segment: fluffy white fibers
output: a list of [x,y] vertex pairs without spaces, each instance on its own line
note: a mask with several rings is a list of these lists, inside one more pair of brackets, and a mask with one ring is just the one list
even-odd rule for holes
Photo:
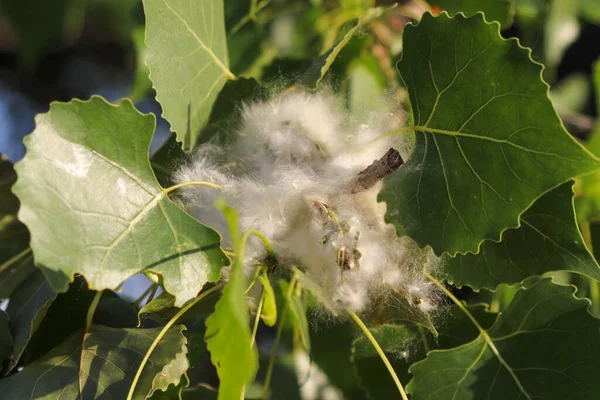
[[[356,312],[364,311],[373,300],[400,294],[410,306],[427,313],[434,309],[436,293],[425,277],[424,270],[432,265],[428,252],[419,248],[408,238],[398,238],[393,228],[384,222],[385,204],[377,202],[377,195],[382,186],[379,176],[367,184],[359,184],[359,175],[393,148],[406,156],[410,141],[399,134],[385,135],[401,126],[401,120],[389,112],[373,112],[367,121],[355,121],[331,93],[310,94],[294,91],[264,102],[248,104],[244,106],[236,141],[224,150],[210,146],[200,149],[191,163],[180,168],[175,175],[176,182],[207,181],[221,185],[222,191],[200,186],[188,186],[182,189],[182,201],[187,210],[200,221],[218,230],[224,236],[223,247],[232,247],[224,217],[213,206],[216,199],[224,195],[229,203],[239,211],[241,230],[255,229],[263,233],[273,245],[280,263],[297,266],[303,270],[302,283],[330,309],[336,311],[348,308]],[[254,239],[248,245],[245,263],[248,276],[266,255],[263,244]]]

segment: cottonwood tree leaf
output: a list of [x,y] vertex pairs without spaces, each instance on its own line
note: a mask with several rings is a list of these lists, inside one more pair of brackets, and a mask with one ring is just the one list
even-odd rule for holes
[[12,193],[11,188],[16,180],[16,176],[12,163],[8,160],[4,154],[0,154],[0,298],[7,297],[11,294],[5,288],[5,281],[13,274],[17,267],[16,262],[23,263],[23,259],[19,259],[18,255],[27,250],[29,242],[29,234],[26,227],[17,219],[17,214],[19,207],[19,202],[16,196]]
[[[23,353],[20,358],[21,364],[28,364],[36,360],[57,346],[73,334],[86,326],[86,320],[89,308],[97,292],[89,289],[82,278],[77,278],[70,286],[68,291],[59,294],[43,309],[43,315],[36,315],[36,324],[32,326],[29,340]],[[132,306],[112,291],[105,290],[94,313],[93,322],[99,324],[116,328],[127,328],[136,326],[135,312]]]
[[514,0],[435,0],[431,3],[452,14],[461,12],[468,16],[471,16],[478,12],[483,12],[487,21],[498,21],[504,29],[512,24],[515,12]]
[[[311,346],[309,326],[306,314],[306,309],[303,297],[303,291],[297,286],[293,289],[290,296],[288,298],[289,288],[289,283],[282,279],[279,280],[280,298],[280,315],[283,315],[283,307],[289,307],[288,323],[298,332],[302,346],[306,352],[310,353]],[[286,323],[286,321],[281,321],[280,323]]]
[[158,181],[164,188],[175,184],[172,180],[173,173],[176,167],[180,165],[185,161],[187,154],[181,149],[181,145],[177,141],[176,134],[171,134],[164,143],[151,157],[151,166]]
[[[10,320],[9,324],[14,344],[13,358],[15,361],[19,360],[29,342],[30,339],[42,322],[57,294],[50,286],[49,282],[39,270],[28,277],[26,281],[22,283],[11,297],[7,310]],[[62,291],[66,291],[65,287]]]
[[[242,397],[245,386],[251,383],[256,373],[258,366],[258,355],[256,347],[252,347],[252,341],[248,317],[249,311],[245,296],[245,282],[243,268],[243,259],[238,256],[233,263],[229,278],[217,303],[214,311],[206,321],[205,338],[212,362],[216,368],[220,381],[218,399],[238,399]],[[222,202],[217,206],[224,214],[228,224],[236,254],[243,254],[240,238],[237,212]]]
[[529,288],[519,290],[508,308],[500,314],[492,327],[467,344],[448,350],[438,350],[430,352],[425,360],[413,365],[410,370],[414,377],[406,388],[414,399],[510,399],[525,398],[562,399],[567,398],[578,399],[593,398],[600,389],[600,383],[597,378],[600,371],[600,344],[598,337],[600,322],[588,313],[589,301],[578,299],[574,296],[574,287],[558,285],[545,278]]
[[[133,329],[111,328],[94,324],[87,333],[83,352],[82,347],[83,332],[77,332],[58,346],[36,361],[27,366],[21,371],[0,381],[0,397],[14,399],[28,398],[46,400],[83,398],[81,399],[107,398],[122,399],[126,398],[132,381],[143,357],[161,328],[147,329]],[[145,399],[157,390],[166,390],[169,384],[178,385],[182,375],[189,366],[185,357],[187,351],[186,340],[182,333],[185,327],[179,325],[171,328],[159,343],[145,367],[136,387],[133,399]]]
[[[438,326],[439,335],[435,339],[431,333],[423,330],[412,324],[393,325],[387,324],[369,329],[388,357],[401,382],[406,385],[412,377],[408,371],[412,364],[425,358],[427,352],[433,349],[446,349],[462,345],[476,338],[479,333],[466,314],[457,307],[453,307],[448,309],[448,314]],[[352,347],[352,361],[362,386],[372,399],[393,398],[397,396],[398,390],[381,359],[369,341],[363,336],[359,336],[354,341]],[[498,315],[488,312],[486,305],[474,305],[468,307],[469,311],[484,328],[490,327]]]
[[235,78],[228,66],[227,47],[222,0],[177,1],[173,0],[143,0],[146,22],[147,64],[150,70],[150,77],[157,94],[157,99],[163,108],[164,116],[170,124],[184,148],[190,148],[194,146],[200,130],[207,122],[214,101],[227,80]]
[[154,127],[154,116],[140,114],[127,99],[114,106],[98,96],[87,101],[74,100],[68,103],[52,103],[49,112],[36,116],[36,129],[23,140],[28,150],[25,156],[15,167],[19,178],[13,190],[21,202],[19,217],[31,231],[31,244],[36,262],[45,266],[44,272],[54,290],[58,290],[77,273],[84,275],[91,289],[116,289],[129,277],[139,272],[153,272],[162,276],[165,289],[174,295],[178,307],[195,296],[207,281],[217,281],[226,258],[219,247],[220,236],[213,230],[199,223],[173,203],[156,180],[148,159],[148,151]]
[[476,252],[484,239],[498,240],[503,230],[519,226],[519,215],[544,193],[575,175],[592,172],[600,167],[600,161],[592,156],[565,131],[547,95],[548,87],[541,79],[542,66],[532,61],[529,50],[521,47],[516,40],[501,39],[497,23],[486,23],[480,13],[468,19],[460,14],[452,18],[443,12],[438,18],[426,13],[418,25],[409,25],[404,30],[403,55],[397,66],[409,93],[412,110],[412,129],[416,135],[415,149],[407,163],[388,178],[379,198],[387,203],[386,220],[395,224],[398,234],[410,236],[422,246],[431,245],[436,254]]
[[340,53],[353,37],[359,30],[379,17],[386,11],[386,7],[377,7],[367,10],[365,14],[359,18],[355,26],[350,29],[339,42],[324,55],[318,59],[307,75],[307,83],[312,87],[317,88],[324,77]]
[[510,284],[519,282],[532,275],[541,275],[550,271],[572,271],[600,281],[600,268],[586,247],[579,231],[573,210],[573,182],[569,181],[543,195],[521,216],[521,228],[505,230],[501,242],[484,241],[478,254],[458,255],[454,258],[449,258],[443,267],[448,281],[459,286],[467,285],[476,290],[482,288],[494,289],[501,283]]
[[0,298],[8,298],[33,274],[38,271],[34,263],[32,253],[26,249],[20,256],[14,258],[12,262],[8,262],[0,266]]

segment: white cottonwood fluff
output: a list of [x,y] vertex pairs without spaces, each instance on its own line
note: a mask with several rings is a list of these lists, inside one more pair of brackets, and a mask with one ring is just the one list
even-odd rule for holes
[[[390,105],[383,111],[372,112],[367,121],[355,121],[332,94],[322,92],[316,94],[294,91],[268,101],[244,105],[236,141],[224,149],[208,145],[200,149],[192,162],[180,168],[175,175],[176,182],[201,181],[213,182],[223,187],[222,191],[200,186],[188,186],[182,189],[182,201],[187,210],[201,222],[214,228],[223,235],[223,247],[232,247],[224,217],[214,207],[215,201],[222,196],[239,211],[241,230],[255,229],[263,233],[271,242],[281,262],[303,268],[302,285],[311,291],[331,310],[338,311],[348,308],[356,312],[364,311],[373,300],[391,295],[401,295],[413,307],[420,307],[425,313],[434,309],[436,293],[424,275],[424,270],[436,263],[431,253],[421,249],[408,238],[398,238],[393,227],[384,223],[385,204],[377,202],[377,195],[382,186],[381,182],[366,190],[353,194],[351,188],[360,172],[380,158],[392,147],[398,150],[406,160],[411,142],[400,134],[384,135],[402,126],[402,114],[390,112]],[[266,254],[261,241],[254,239],[249,241],[245,261],[247,275],[251,274]]]

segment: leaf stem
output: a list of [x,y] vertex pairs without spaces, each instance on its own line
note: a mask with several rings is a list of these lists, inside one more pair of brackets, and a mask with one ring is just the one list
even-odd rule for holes
[[[250,230],[245,231],[241,239],[241,244],[242,248],[245,248],[245,244],[247,240],[250,235],[253,235],[259,238],[264,244],[266,248],[268,253],[271,254],[275,253],[275,252],[272,246],[267,238],[262,233],[257,230],[253,229],[248,229]],[[241,256],[243,259],[243,254]]]
[[220,289],[222,285],[216,285],[199,295],[192,301],[180,309],[167,323],[158,334],[147,351],[139,366],[130,388],[127,398],[127,400],[132,400],[135,389],[145,366],[153,352],[172,325],[188,311],[192,307],[200,301]]
[[527,399],[531,399],[531,397],[526,391],[512,369],[503,358],[487,332],[477,321],[460,300],[459,300],[438,280],[429,273],[425,273],[426,277],[431,281],[447,295],[465,314],[471,321],[478,330],[484,342],[490,349],[496,357],[502,366],[504,366],[507,371],[511,376],[516,384]]
[[403,400],[408,400],[407,395],[397,375],[387,357],[375,338],[369,330],[368,328],[356,314],[352,310],[346,309],[348,313],[359,327],[375,349],[378,354],[388,370],[397,387],[400,394]]
[[8,260],[0,266],[0,273],[7,269],[27,255],[32,251],[30,247],[17,254]]
[[84,385],[82,380],[83,376],[82,374],[83,368],[85,345],[90,329],[92,325],[95,312],[103,294],[103,290],[96,292],[91,302],[86,315],[86,322],[83,334],[81,348],[80,363],[80,367],[78,372],[79,378],[79,390],[80,398],[83,399],[83,389]]
[[285,301],[279,323],[275,339],[271,353],[269,363],[261,396],[261,400],[267,400],[268,393],[273,371],[275,359],[277,354],[277,350],[281,337],[286,316],[293,290],[296,285],[297,279],[297,275],[294,273],[290,281],[288,291],[286,295]]
[[183,187],[196,185],[197,186],[204,186],[213,188],[218,190],[222,190],[222,187],[216,184],[210,182],[200,181],[188,181],[190,182],[185,182],[171,186],[162,190],[162,193],[167,194],[173,191]]
[[252,333],[251,346],[253,348],[255,344],[255,340],[259,323],[261,316],[262,310],[265,300],[266,294],[264,290],[265,289],[262,289],[260,298],[257,309]]
[[91,303],[86,316],[86,324],[85,326],[86,334],[92,324],[94,314],[101,299],[103,292],[104,291],[98,291],[95,295]]

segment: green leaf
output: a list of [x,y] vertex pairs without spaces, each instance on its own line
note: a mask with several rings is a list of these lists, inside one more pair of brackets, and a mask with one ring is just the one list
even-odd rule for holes
[[147,64],[150,70],[150,77],[167,120],[185,149],[193,147],[200,131],[208,120],[211,108],[226,80],[235,78],[228,68],[227,48],[222,0],[203,0],[183,3],[175,0],[143,0],[146,19]]
[[261,274],[258,275],[258,279],[262,285],[262,289],[265,297],[262,311],[260,317],[266,325],[272,327],[276,324],[277,320],[277,307],[275,293],[267,275],[266,269],[263,269]]
[[[479,333],[467,316],[457,307],[451,307],[444,317],[444,322],[440,322],[438,326],[439,334],[436,338],[430,333],[415,325],[394,325],[386,324],[370,329],[389,359],[400,380],[404,384],[408,383],[411,377],[408,371],[411,364],[425,358],[426,354],[431,348],[438,349],[445,349],[462,345],[476,338]],[[369,341],[363,336],[359,336],[353,343],[352,360],[363,387],[373,399],[391,398],[397,395],[398,390],[382,361]],[[468,306],[470,312],[485,329],[493,324],[497,315],[487,312],[487,306],[481,305]]]
[[151,159],[151,166],[158,181],[163,187],[167,187],[173,185],[172,178],[173,172],[177,166],[182,164],[186,158],[186,153],[181,149],[181,145],[177,141],[176,134],[172,134],[158,150],[153,155]]
[[388,179],[379,199],[387,203],[387,221],[395,224],[399,236],[408,235],[422,246],[431,245],[436,254],[476,252],[484,239],[498,240],[504,229],[518,227],[520,214],[545,192],[576,175],[598,170],[600,162],[580,146],[564,129],[547,95],[548,87],[540,78],[542,66],[531,60],[529,50],[520,47],[517,41],[501,39],[497,24],[486,23],[480,13],[468,19],[460,14],[452,18],[443,12],[438,18],[426,13],[419,24],[404,28],[404,51],[398,67],[410,95],[413,125],[406,128],[416,133],[415,148],[408,162]]
[[[352,361],[362,385],[371,399],[393,398],[398,396],[398,390],[389,372],[369,341],[364,336],[360,336],[353,342],[352,351]],[[371,332],[388,357],[402,384],[406,385],[410,377],[408,373],[409,360],[414,360],[413,350],[417,350],[417,354],[421,359],[424,355],[423,349],[414,346],[418,332],[415,326],[391,325],[385,325],[371,329]]]
[[74,100],[68,103],[52,103],[49,113],[36,116],[36,128],[25,140],[27,154],[15,167],[19,178],[13,189],[22,204],[18,217],[29,227],[35,260],[54,273],[43,270],[55,291],[78,273],[84,275],[91,289],[116,289],[129,277],[139,272],[153,272],[162,276],[165,289],[174,295],[178,307],[195,296],[207,281],[217,281],[226,258],[219,247],[219,234],[199,223],[171,201],[156,180],[148,160],[148,151],[154,127],[154,116],[140,114],[127,99],[114,106],[98,96],[87,101]]
[[514,0],[434,0],[432,3],[451,14],[462,12],[467,16],[471,16],[478,12],[483,12],[487,21],[498,21],[503,28],[510,26],[513,22],[513,18],[515,13]]
[[[57,346],[73,334],[86,327],[86,320],[89,308],[97,292],[88,289],[84,279],[78,278],[70,285],[68,292],[58,294],[55,299],[48,303],[36,316],[30,332],[30,337],[21,359],[21,363],[28,364],[36,360]],[[102,296],[93,317],[93,322],[99,324],[116,328],[125,328],[134,327],[136,322],[135,313],[132,306],[113,292],[108,290],[103,292]]]
[[23,259],[14,259],[9,263],[13,266],[5,264],[9,260],[23,252],[28,248],[29,240],[29,234],[27,229],[17,218],[17,214],[19,207],[19,202],[16,196],[12,193],[11,189],[16,179],[15,171],[11,162],[7,159],[5,155],[0,153],[0,298],[7,297],[11,294],[5,288],[5,282],[17,267],[16,262],[24,263]]
[[370,8],[364,15],[359,18],[355,26],[346,33],[340,42],[339,42],[330,50],[324,55],[319,58],[308,74],[307,79],[309,86],[317,88],[324,77],[329,70],[336,59],[341,52],[359,30],[379,17],[387,10],[384,7]]
[[0,309],[0,373],[2,373],[4,365],[4,361],[10,359],[13,353],[13,341],[12,336],[9,329],[9,318],[6,312]]
[[597,377],[600,372],[600,345],[598,338],[599,321],[592,317],[587,310],[590,301],[577,299],[574,295],[574,287],[554,284],[550,279],[545,279],[526,289],[519,290],[510,306],[499,316],[494,325],[471,342],[456,348],[430,352],[425,360],[412,366],[410,371],[415,376],[406,389],[414,399],[445,399],[454,398],[464,400],[485,398],[506,399],[526,398],[561,399],[577,399],[594,398],[600,387]]
[[243,103],[252,101],[265,100],[268,95],[267,90],[258,84],[257,80],[244,78],[240,78],[233,81],[228,81],[217,97],[215,104],[211,112],[208,124],[202,131],[197,143],[209,143],[225,147],[237,138],[237,130],[239,122],[243,109]]
[[46,315],[51,304],[57,296],[44,276],[40,271],[36,271],[17,289],[11,298],[7,308],[7,312],[10,318],[10,328],[14,342],[13,360],[18,361],[28,344],[31,337],[37,329]]
[[579,231],[574,214],[572,180],[548,192],[537,200],[521,217],[521,228],[505,230],[501,243],[485,241],[481,247],[479,254],[458,255],[445,263],[444,268],[448,281],[459,286],[467,285],[476,290],[482,288],[495,289],[500,283],[513,284],[533,275],[540,275],[552,271],[569,271],[579,273],[600,281],[600,268],[586,247]]
[[280,321],[283,323],[293,327],[299,335],[302,346],[309,354],[311,350],[311,341],[308,321],[306,315],[306,309],[303,297],[304,292],[299,284],[296,286],[288,299],[289,287],[289,283],[281,278],[278,282],[281,298],[280,304],[281,310],[281,314],[283,314],[282,308],[287,306],[291,312],[286,321]]
[[[93,324],[85,339],[85,346],[82,353],[83,334],[79,332],[75,334],[41,358],[26,367],[20,372],[0,381],[0,397],[14,399],[31,398],[49,400],[60,398],[70,399],[81,398],[86,399],[105,398],[124,399],[127,395],[130,384],[144,355],[161,328],[149,329],[116,329]],[[173,327],[165,336],[151,356],[137,385],[133,399],[145,399],[155,390],[166,390],[169,384],[177,385],[188,366],[185,356],[187,352],[186,340],[182,333],[182,325]]]
[[206,321],[206,332],[205,336],[212,363],[216,368],[220,380],[219,393],[219,399],[238,399],[242,397],[246,386],[252,382],[258,367],[258,354],[256,348],[252,346],[252,341],[248,318],[249,311],[245,296],[245,282],[243,268],[243,250],[239,234],[239,229],[237,213],[231,208],[225,205],[224,201],[217,206],[225,215],[234,244],[236,255],[227,283],[213,313]]

